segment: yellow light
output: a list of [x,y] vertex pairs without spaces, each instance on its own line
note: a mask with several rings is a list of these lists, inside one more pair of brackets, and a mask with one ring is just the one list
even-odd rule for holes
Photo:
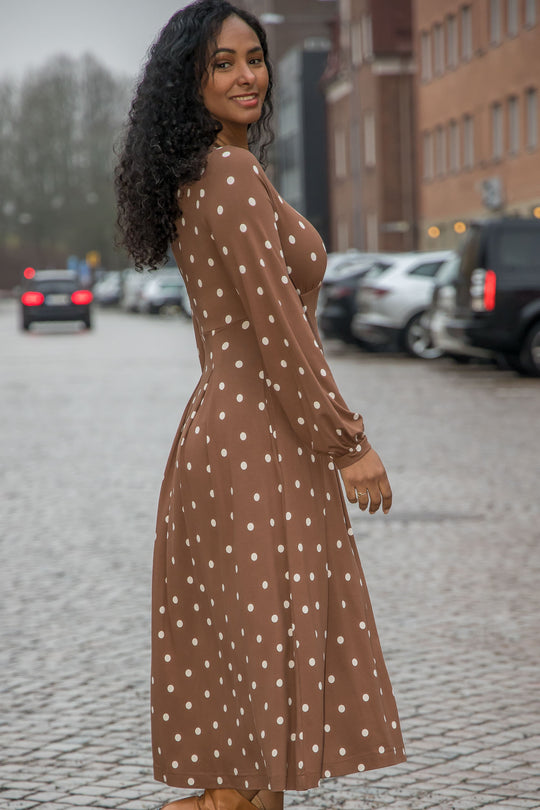
[[462,234],[466,232],[467,227],[465,223],[461,221],[458,221],[454,223],[454,231],[458,234]]
[[440,235],[440,229],[436,226],[431,226],[428,230],[428,234],[431,238],[435,239],[439,237]]
[[533,216],[540,219],[540,206],[536,206],[533,210]]

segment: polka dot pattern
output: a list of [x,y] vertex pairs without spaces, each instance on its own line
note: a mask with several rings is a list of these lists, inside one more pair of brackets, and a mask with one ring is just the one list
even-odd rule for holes
[[176,787],[302,790],[317,786],[319,779],[383,767],[404,760],[398,716],[337,471],[369,451],[360,414],[350,411],[339,392],[325,358],[314,314],[325,265],[324,245],[311,225],[280,198],[249,151],[230,146],[212,151],[202,178],[180,197],[182,212],[173,251],[191,300],[201,376],[185,408],[165,472],[159,500],[153,572],[151,715],[155,778]]

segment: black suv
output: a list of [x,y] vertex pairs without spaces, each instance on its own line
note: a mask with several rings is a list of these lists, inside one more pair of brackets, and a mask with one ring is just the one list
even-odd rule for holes
[[35,272],[34,276],[25,281],[24,290],[21,296],[21,328],[28,331],[32,323],[46,321],[81,321],[87,329],[91,329],[91,303],[94,296],[90,290],[82,288],[75,272],[67,270],[45,270]]
[[494,356],[503,355],[510,365],[529,375],[540,376],[540,219],[505,218],[472,223],[460,253],[460,263],[456,283],[456,306],[454,315],[447,327],[448,334],[470,346],[491,350]]

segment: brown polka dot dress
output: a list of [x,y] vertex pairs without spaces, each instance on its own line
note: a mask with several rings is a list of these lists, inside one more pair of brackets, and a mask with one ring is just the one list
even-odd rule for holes
[[337,468],[347,466],[370,450],[360,415],[347,409],[324,357],[314,313],[326,261],[323,243],[311,224],[281,199],[250,151],[233,146],[212,150],[201,179],[183,193],[174,253],[190,296],[202,374],[183,415],[166,468],[159,502],[153,573],[152,647],[152,729],[155,778],[174,786],[204,788],[258,788],[304,790],[318,785],[320,779],[387,766],[405,760],[397,711],[382,654]]

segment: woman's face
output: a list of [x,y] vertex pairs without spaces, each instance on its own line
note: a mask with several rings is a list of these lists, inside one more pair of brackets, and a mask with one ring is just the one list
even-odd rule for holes
[[268,88],[269,77],[260,42],[253,29],[237,16],[233,15],[224,21],[210,56],[207,76],[203,83],[202,94],[205,107],[223,126],[219,141],[232,144],[247,145],[247,127],[259,119]]

